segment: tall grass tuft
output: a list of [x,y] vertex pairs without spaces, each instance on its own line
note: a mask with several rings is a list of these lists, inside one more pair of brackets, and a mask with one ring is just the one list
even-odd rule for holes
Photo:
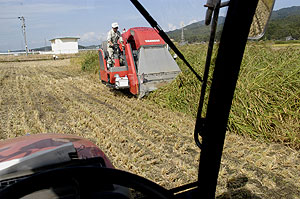
[[[300,49],[290,47],[286,48],[274,49],[270,46],[254,43],[249,43],[246,48],[232,106],[228,125],[228,129],[232,132],[250,136],[256,139],[283,143],[297,149],[300,149],[300,57]],[[165,107],[186,113],[196,117],[201,85],[181,61],[177,61],[183,72],[170,84],[149,95],[149,99]],[[203,45],[189,45],[181,49],[187,58],[200,74],[204,67],[207,46]]]
[[99,60],[98,56],[97,51],[88,51],[81,54],[79,60],[80,60],[81,70],[83,71],[87,71],[95,73],[97,73],[97,72],[99,68]]
[[291,146],[300,149],[300,55],[300,49],[288,47],[274,50],[270,47],[252,44],[247,46],[243,61],[239,79],[235,93],[234,103],[231,111],[229,123],[229,129],[236,132],[249,135],[256,138],[271,141],[280,142]]

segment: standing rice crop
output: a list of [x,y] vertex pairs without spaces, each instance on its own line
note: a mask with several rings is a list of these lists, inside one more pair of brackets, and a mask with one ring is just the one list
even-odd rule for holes
[[97,51],[89,51],[82,53],[80,56],[80,62],[82,71],[88,71],[92,72],[97,73],[97,72],[99,68],[99,60],[98,56]]
[[[265,44],[249,43],[246,48],[231,110],[228,126],[228,130],[236,133],[250,136],[256,139],[274,142],[280,142],[298,149],[300,148],[300,57],[300,49],[291,47],[278,49],[273,49]],[[196,117],[199,98],[201,88],[201,84],[179,59],[178,63],[182,70],[182,73],[172,83],[156,91],[147,98],[165,107],[192,115]],[[183,53],[200,74],[204,67],[207,46],[198,44],[182,47]],[[212,69],[214,66],[214,57],[212,63]]]
[[259,139],[284,143],[297,148],[300,147],[300,68],[299,49],[290,47],[274,50],[270,47],[261,45],[252,44],[247,46],[244,57],[241,71],[230,116],[229,125],[229,129],[242,134],[246,134]]

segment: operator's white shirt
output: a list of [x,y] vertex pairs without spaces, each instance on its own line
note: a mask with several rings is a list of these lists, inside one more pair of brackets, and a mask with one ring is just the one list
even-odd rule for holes
[[108,33],[107,36],[107,41],[111,41],[113,44],[117,43],[117,42],[119,39],[121,43],[123,40],[119,31],[114,32],[112,28]]

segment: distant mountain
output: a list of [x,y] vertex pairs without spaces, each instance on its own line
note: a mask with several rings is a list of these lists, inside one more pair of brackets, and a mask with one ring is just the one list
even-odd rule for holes
[[99,49],[100,47],[100,45],[95,45],[85,46],[79,45],[78,48],[81,49]]
[[[299,40],[300,38],[300,6],[292,6],[294,7],[284,8],[273,12],[267,28],[265,35],[262,39],[271,40],[285,40],[287,37]],[[184,27],[184,39],[190,43],[196,42],[207,41],[209,40],[210,30],[210,26],[205,26],[204,21],[201,21],[188,25]],[[167,32],[168,36],[178,42],[180,42],[181,38],[181,34],[182,30],[177,28],[176,30]],[[220,37],[221,32],[226,17],[219,17],[217,32],[216,37],[217,41]]]
[[51,51],[52,50],[51,46],[46,46],[44,47],[37,48],[31,49],[34,51]]
[[294,7],[285,8],[275,11],[273,11],[270,22],[269,22],[265,35],[263,39],[272,40],[284,40],[287,38],[293,39],[300,40],[300,6],[292,6]]
[[[204,23],[204,19],[203,21],[196,22],[191,24],[184,27],[184,39],[190,43],[196,42],[207,41],[209,40],[210,30],[210,26],[206,26]],[[181,40],[182,29],[181,28],[179,29],[175,29],[177,30],[167,32],[167,35],[171,38],[178,42]],[[220,16],[218,21],[217,36],[217,38],[220,34],[220,30],[222,30],[223,24],[225,20],[225,17]]]
[[283,8],[279,10],[273,11],[272,13],[271,20],[274,20],[286,18],[286,17],[296,15],[300,15],[300,6],[292,6],[294,7]]

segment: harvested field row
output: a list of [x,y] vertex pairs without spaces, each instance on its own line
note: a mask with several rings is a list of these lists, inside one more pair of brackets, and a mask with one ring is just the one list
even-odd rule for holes
[[[44,133],[65,133],[78,135],[94,141],[107,155],[116,167],[148,178],[167,188],[171,188],[191,182],[196,181],[200,150],[195,145],[193,140],[194,120],[189,116],[161,108],[145,99],[139,100],[123,92],[113,91],[101,84],[96,75],[82,73],[78,67],[71,65],[69,59],[61,60],[17,62],[0,63],[0,132],[1,140],[27,134]],[[300,194],[300,161],[299,152],[278,144],[268,144],[255,142],[250,139],[228,133],[225,145],[224,154],[221,167],[217,195],[225,197],[229,195],[262,198],[297,198]]]

